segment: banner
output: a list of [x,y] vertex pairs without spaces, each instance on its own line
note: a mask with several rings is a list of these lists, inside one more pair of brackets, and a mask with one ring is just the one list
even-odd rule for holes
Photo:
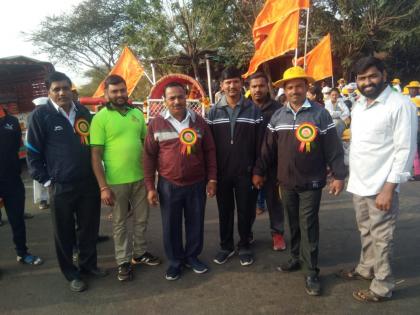
[[255,49],[258,50],[261,46],[261,45],[268,36],[277,21],[281,20],[288,16],[291,13],[300,9],[306,9],[310,7],[310,0],[267,0],[264,6],[254,22],[253,30],[253,34]]
[[250,63],[247,73],[242,76],[245,78],[256,72],[258,68],[262,63],[282,55],[289,51],[297,48],[298,44],[299,16],[299,10],[293,12],[283,19],[275,23],[270,33],[261,46],[255,53]]
[[[144,72],[144,70],[137,58],[130,49],[126,46],[123,50],[117,62],[114,67],[107,76],[114,74],[121,76],[126,82],[128,93],[130,96]],[[92,97],[97,98],[104,96],[104,82],[103,80]]]
[[[318,44],[318,45],[311,50],[306,56],[306,67],[305,71],[308,75],[312,77],[317,81],[333,76],[332,50],[331,47],[331,37],[328,33]],[[297,61],[297,65],[304,66],[304,57],[300,57]]]

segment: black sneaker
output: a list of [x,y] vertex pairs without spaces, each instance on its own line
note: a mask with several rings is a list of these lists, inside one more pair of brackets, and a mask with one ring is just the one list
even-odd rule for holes
[[197,258],[189,258],[185,264],[186,267],[189,268],[193,269],[194,272],[198,274],[200,274],[204,273],[208,271],[208,266],[202,262]]
[[305,277],[305,289],[308,295],[315,296],[319,296],[321,293],[321,286],[320,281],[318,276],[309,276]]
[[214,259],[212,260],[216,263],[219,264],[223,264],[227,262],[227,260],[235,254],[235,252],[233,249],[232,251],[226,250],[219,250]]
[[241,252],[240,250],[239,255],[239,257],[241,266],[248,266],[253,264],[254,262],[254,257],[252,252],[248,251]]
[[181,269],[180,267],[170,266],[169,267],[166,272],[165,277],[166,280],[173,281],[179,279],[179,278],[181,274]]
[[142,264],[151,266],[155,266],[160,264],[161,262],[159,258],[155,256],[148,252],[145,252],[144,254],[138,257],[133,257],[131,261],[133,265]]
[[132,280],[133,276],[133,274],[132,267],[130,263],[126,262],[118,266],[118,273],[117,277],[119,281],[127,281]]
[[287,262],[283,263],[277,267],[277,270],[283,272],[291,272],[299,270],[301,267],[299,260],[295,259],[289,259]]

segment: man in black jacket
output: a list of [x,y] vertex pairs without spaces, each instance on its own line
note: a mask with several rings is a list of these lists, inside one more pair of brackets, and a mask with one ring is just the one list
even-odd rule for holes
[[12,229],[13,239],[17,255],[17,261],[24,263],[24,264],[39,265],[43,262],[41,258],[30,254],[26,246],[26,228],[24,218],[25,194],[25,188],[20,176],[21,170],[18,154],[22,141],[22,135],[18,119],[8,114],[0,104],[0,197],[3,201],[10,225]]
[[[284,213],[282,204],[280,199],[276,177],[277,163],[274,163],[269,171],[267,172],[264,184],[259,193],[262,194],[263,202],[265,198],[269,215],[273,246],[272,246],[273,250],[278,251],[286,250],[286,245],[283,237],[284,231]],[[254,104],[261,109],[263,119],[262,126],[265,130],[272,116],[281,106],[278,102],[272,99],[269,92],[269,83],[268,78],[263,72],[256,72],[248,78],[251,98]]]
[[216,146],[216,150],[218,182],[218,189],[216,195],[219,213],[220,241],[221,248],[214,258],[214,263],[223,264],[234,254],[234,241],[233,237],[235,201],[238,213],[238,230],[240,238],[238,245],[240,262],[242,266],[251,265],[255,260],[249,246],[249,238],[255,212],[257,190],[252,187],[252,172],[257,158],[260,152],[262,127],[261,129],[262,117],[260,109],[242,96],[242,81],[240,72],[233,68],[227,68],[221,74],[221,87],[224,94],[220,101],[210,110],[207,120],[212,132]]
[[300,269],[302,261],[305,270],[306,292],[310,295],[318,295],[322,292],[318,276],[319,220],[318,215],[323,187],[326,185],[327,166],[330,167],[333,179],[329,187],[330,193],[337,195],[342,191],[346,174],[343,149],[340,140],[337,135],[334,124],[328,112],[316,104],[310,102],[305,98],[309,83],[313,82],[313,78],[307,76],[301,67],[293,67],[285,71],[283,78],[274,85],[284,87],[288,102],[272,116],[262,146],[261,157],[254,171],[253,184],[258,187],[262,187],[263,179],[261,175],[265,175],[272,165],[277,161],[277,179],[279,183],[280,196],[287,215],[291,235],[290,260],[278,267],[278,271],[289,272]]
[[[86,289],[86,284],[81,279],[81,272],[99,277],[107,275],[105,271],[98,269],[97,262],[96,240],[98,236],[100,213],[100,198],[99,189],[90,164],[89,131],[91,116],[87,109],[72,101],[71,81],[65,74],[58,72],[53,72],[46,81],[49,99],[47,104],[38,106],[30,116],[27,141],[28,153],[27,159],[31,176],[46,187],[50,187],[51,204],[56,252],[60,268],[65,277],[70,283],[70,287],[72,291],[80,292]],[[79,269],[72,262],[73,244],[78,244],[79,252]],[[79,226],[76,232],[75,223]]]

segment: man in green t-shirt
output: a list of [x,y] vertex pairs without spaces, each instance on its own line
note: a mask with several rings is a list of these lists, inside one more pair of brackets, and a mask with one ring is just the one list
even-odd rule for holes
[[[94,116],[91,125],[90,134],[93,170],[100,186],[101,199],[104,204],[113,207],[113,233],[116,259],[118,266],[118,280],[123,281],[132,279],[132,269],[131,264],[144,264],[153,266],[160,264],[160,259],[147,252],[145,235],[149,212],[149,208],[146,197],[146,191],[143,180],[144,178],[142,160],[144,139],[146,135],[146,126],[142,112],[129,106],[127,88],[124,79],[117,75],[110,75],[105,80],[105,96],[109,103]],[[133,253],[129,252],[127,226],[128,221],[127,214],[131,204],[133,211]]]

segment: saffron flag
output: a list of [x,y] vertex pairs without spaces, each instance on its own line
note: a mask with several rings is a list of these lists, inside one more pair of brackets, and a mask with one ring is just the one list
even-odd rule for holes
[[[308,75],[312,77],[317,81],[333,76],[332,50],[331,47],[331,37],[328,33],[318,44],[318,45],[311,50],[306,56],[306,67],[305,71]],[[297,61],[297,64],[303,66],[304,62],[304,57],[300,57]]]
[[298,10],[291,13],[282,20],[276,22],[270,33],[261,46],[255,53],[250,63],[247,73],[242,76],[245,78],[257,71],[259,65],[265,62],[282,55],[289,51],[297,48],[298,44],[299,11]]
[[264,41],[267,37],[277,21],[281,20],[288,16],[291,13],[300,9],[306,9],[310,7],[310,0],[267,0],[264,6],[254,22],[253,30],[253,34],[255,49],[259,49]]
[[[136,57],[130,49],[126,46],[123,50],[117,62],[114,66],[108,75],[108,76],[114,74],[121,76],[126,82],[128,94],[130,96],[144,72],[144,69]],[[104,82],[103,80],[92,97],[104,97]]]

